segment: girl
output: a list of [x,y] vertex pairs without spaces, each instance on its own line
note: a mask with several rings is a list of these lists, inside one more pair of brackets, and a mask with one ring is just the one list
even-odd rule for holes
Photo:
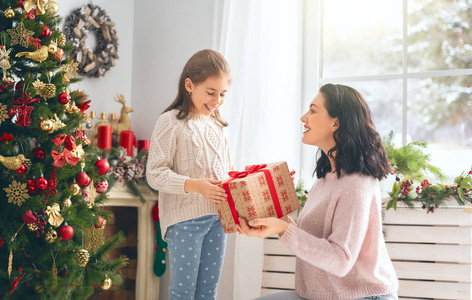
[[296,292],[268,295],[260,299],[397,299],[398,280],[386,248],[382,231],[381,202],[379,180],[385,177],[390,170],[381,138],[374,127],[369,107],[361,95],[354,89],[346,86],[327,84],[322,87],[301,119],[304,124],[303,143],[319,147],[319,156],[316,167],[317,180],[309,193],[307,202],[295,225],[286,217],[282,219],[272,218],[251,220],[250,226],[263,226],[258,229],[249,227],[243,218],[239,231],[250,236],[264,237],[278,233],[282,243],[296,255]]
[[177,96],[174,101],[159,117],[152,135],[146,174],[149,185],[159,191],[159,216],[162,233],[168,243],[171,283],[169,289],[170,299],[192,299],[196,298],[215,299],[223,262],[226,239],[215,204],[226,200],[226,192],[218,185],[227,175],[228,171],[233,169],[230,157],[228,135],[225,127],[229,125],[220,116],[218,109],[223,103],[230,83],[230,71],[227,62],[220,53],[210,50],[202,50],[193,55],[186,64],[180,77]]

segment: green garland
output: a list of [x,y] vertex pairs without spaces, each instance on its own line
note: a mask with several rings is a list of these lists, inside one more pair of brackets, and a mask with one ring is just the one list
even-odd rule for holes
[[[448,201],[454,200],[460,205],[465,205],[472,202],[472,170],[467,173],[465,172],[455,178],[453,184],[432,184],[425,178],[428,174],[433,175],[442,181],[446,176],[442,173],[440,169],[430,164],[430,155],[424,154],[423,149],[427,146],[425,142],[413,142],[399,148],[394,147],[392,140],[393,132],[390,132],[389,136],[384,139],[384,144],[387,151],[387,157],[391,163],[392,170],[391,174],[394,175],[396,180],[389,195],[390,199],[387,203],[386,210],[392,208],[396,210],[399,201],[403,202],[407,207],[414,207],[416,203],[420,203],[422,208],[426,209],[427,213],[434,212],[435,208],[446,205]],[[419,183],[415,189],[415,182]]]

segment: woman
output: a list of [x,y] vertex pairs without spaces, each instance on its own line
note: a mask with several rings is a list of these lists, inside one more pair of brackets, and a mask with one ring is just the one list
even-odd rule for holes
[[325,84],[320,90],[301,119],[304,124],[303,143],[319,147],[319,155],[316,167],[317,180],[310,191],[304,208],[295,224],[286,217],[279,219],[275,218],[255,219],[248,223],[242,218],[238,231],[249,236],[264,237],[278,233],[282,243],[296,255],[296,291],[269,295],[257,299],[397,299],[398,281],[386,248],[382,230],[381,201],[379,181],[389,173],[389,166],[381,138],[374,126],[369,107],[361,95],[355,89],[342,85]]

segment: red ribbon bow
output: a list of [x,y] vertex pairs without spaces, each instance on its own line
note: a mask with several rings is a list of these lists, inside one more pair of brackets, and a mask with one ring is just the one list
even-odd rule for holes
[[0,138],[0,141],[13,141],[14,139],[12,135],[5,133],[4,132],[2,138]]
[[62,153],[59,153],[59,152],[55,150],[51,150],[51,154],[53,158],[54,162],[53,161],[52,165],[58,167],[63,167],[65,163],[66,162],[74,166],[78,163],[79,159],[80,158],[73,157],[71,153],[68,149],[63,149]]
[[227,194],[227,200],[235,225],[239,224],[239,215],[236,209],[234,201],[230,191],[229,184],[232,181],[236,179],[245,177],[252,173],[263,172],[266,178],[270,193],[273,201],[276,214],[278,218],[281,218],[283,215],[278,196],[277,194],[272,176],[269,170],[265,169],[267,166],[265,163],[260,165],[253,165],[244,171],[240,172],[236,171],[231,171],[227,174],[233,178],[223,183],[223,187]]
[[70,151],[76,148],[75,138],[73,136],[64,134],[58,134],[57,137],[52,140],[53,143],[58,147],[63,143],[65,142],[66,148]]
[[260,164],[262,165],[253,165],[244,171],[241,172],[237,171],[231,171],[227,174],[231,177],[234,178],[242,178],[252,173],[254,173],[261,169],[265,168],[268,165],[264,164]]

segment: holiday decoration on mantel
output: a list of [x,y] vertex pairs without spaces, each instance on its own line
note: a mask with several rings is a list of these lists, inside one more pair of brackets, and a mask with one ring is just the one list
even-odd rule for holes
[[[62,18],[58,13],[60,4],[51,0],[0,0],[0,11],[3,15],[0,24],[0,67],[2,71],[0,86],[0,208],[1,214],[0,231],[0,299],[7,299],[50,299],[87,299],[93,292],[94,286],[102,285],[106,288],[123,281],[117,271],[128,263],[124,256],[109,261],[106,255],[124,239],[122,232],[106,239],[101,237],[102,225],[95,227],[99,219],[103,225],[110,216],[109,212],[98,209],[97,205],[106,202],[110,179],[109,164],[99,149],[93,147],[83,128],[85,124],[90,101],[84,91],[72,90],[70,85],[81,81],[76,77],[79,66],[78,62],[66,54],[74,49],[73,45],[66,43],[66,38],[59,28]],[[92,10],[86,22],[96,21],[101,29],[111,29],[112,25],[103,12]]]
[[[115,29],[115,23],[109,17],[103,9],[96,5],[88,4],[84,6],[76,9],[66,18],[64,30],[67,41],[76,47],[70,54],[78,63],[78,73],[90,77],[98,77],[103,76],[111,67],[115,66],[115,60],[119,58],[117,51],[118,45],[118,39]],[[90,49],[85,45],[90,31],[94,32],[97,40],[95,49]]]

